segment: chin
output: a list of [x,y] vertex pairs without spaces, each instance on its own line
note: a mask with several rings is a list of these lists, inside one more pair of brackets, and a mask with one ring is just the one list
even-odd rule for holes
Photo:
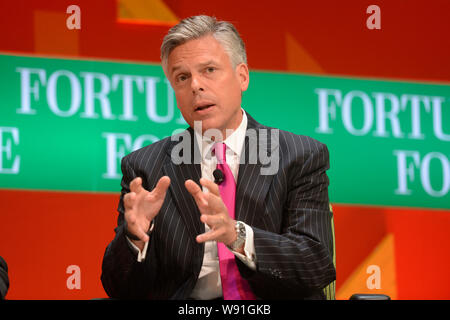
[[[209,134],[213,134],[215,132],[212,130],[217,130],[221,131],[222,125],[221,127],[220,122],[216,121],[213,119],[205,119],[201,120],[201,125],[202,133],[203,134],[208,130],[210,130]],[[200,120],[196,120],[199,121],[200,121]],[[198,125],[197,126],[198,128]]]
[[202,120],[202,128],[203,132],[210,129],[219,129],[220,131],[220,126],[219,126],[217,121],[214,121],[214,119],[205,119],[207,120]]

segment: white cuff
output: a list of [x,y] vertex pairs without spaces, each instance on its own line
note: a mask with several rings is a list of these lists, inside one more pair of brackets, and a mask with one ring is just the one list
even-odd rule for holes
[[254,271],[256,270],[256,259],[254,243],[254,234],[252,228],[246,224],[242,222],[244,224],[246,231],[246,236],[244,250],[245,255],[242,254],[238,252],[236,252],[232,250],[232,253],[251,269]]
[[145,242],[144,247],[142,251],[126,236],[126,237],[128,241],[136,252],[137,254],[137,260],[138,262],[142,262],[145,259],[148,245],[149,241]]

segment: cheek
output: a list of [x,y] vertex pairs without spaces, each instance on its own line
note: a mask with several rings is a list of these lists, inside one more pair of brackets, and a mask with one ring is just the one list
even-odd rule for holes
[[226,106],[227,112],[232,112],[233,109],[240,106],[241,98],[241,91],[237,88],[233,88],[233,90],[228,90],[227,93],[222,95],[222,101],[224,102],[224,106]]
[[221,101],[225,102],[228,105],[232,104],[233,105],[240,100],[241,95],[241,91],[240,84],[236,81],[233,79],[229,79],[228,81],[224,83],[219,87],[217,91],[221,98]]
[[191,120],[191,115],[190,110],[191,110],[189,102],[181,97],[177,95],[175,95],[176,103],[177,107],[180,111],[184,119],[190,124]]
[[179,109],[182,113],[188,109],[190,105],[190,101],[183,92],[177,91],[175,91],[175,97],[178,109]]

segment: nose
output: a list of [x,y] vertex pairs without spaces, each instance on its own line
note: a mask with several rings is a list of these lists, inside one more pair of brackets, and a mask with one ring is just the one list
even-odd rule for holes
[[191,86],[193,94],[195,94],[199,92],[200,91],[204,91],[204,86],[202,82],[200,74],[192,74],[191,77]]

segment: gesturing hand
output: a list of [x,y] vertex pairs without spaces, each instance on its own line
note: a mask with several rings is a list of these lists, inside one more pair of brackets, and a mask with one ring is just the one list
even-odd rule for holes
[[199,186],[193,180],[187,180],[184,185],[194,198],[201,214],[200,220],[208,225],[211,230],[207,232],[197,236],[196,240],[200,243],[213,240],[222,242],[226,245],[229,245],[236,240],[237,236],[235,228],[235,221],[229,216],[228,211],[221,198],[218,185],[210,180],[203,178],[200,179],[200,184],[208,189],[209,192],[203,192]]
[[138,237],[141,241],[146,242],[150,239],[147,234],[146,234],[154,217],[158,214],[163,203],[168,188],[170,184],[170,178],[166,176],[162,176],[159,180],[155,188],[150,192],[146,190],[142,187],[142,179],[138,177],[132,180],[130,184],[130,192],[124,195],[125,219],[128,226],[128,231]]

